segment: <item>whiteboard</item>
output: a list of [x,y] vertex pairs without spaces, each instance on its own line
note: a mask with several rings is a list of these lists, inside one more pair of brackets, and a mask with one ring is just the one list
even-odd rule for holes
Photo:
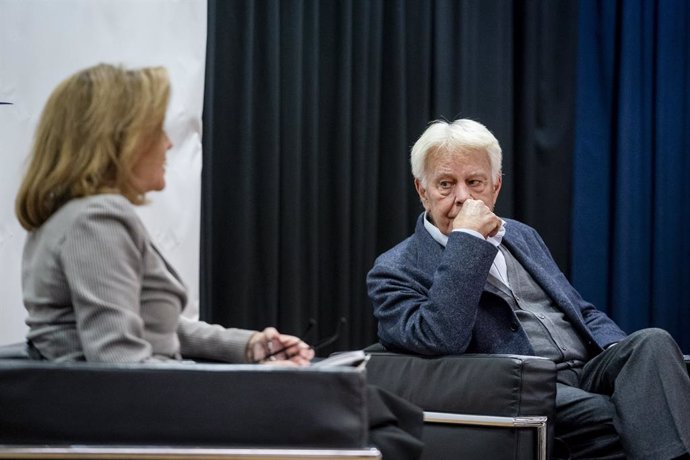
[[165,191],[146,195],[152,203],[137,208],[155,243],[188,286],[190,303],[185,314],[191,317],[198,316],[201,167],[201,118],[203,105],[207,12],[206,0],[0,0],[0,103],[0,129],[0,344],[23,341],[27,330],[21,292],[20,266],[22,248],[26,233],[19,225],[14,214],[14,201],[38,119],[49,94],[60,81],[79,70],[102,62],[133,67],[161,65],[167,67],[171,77],[172,93],[165,126],[174,146],[168,153]]

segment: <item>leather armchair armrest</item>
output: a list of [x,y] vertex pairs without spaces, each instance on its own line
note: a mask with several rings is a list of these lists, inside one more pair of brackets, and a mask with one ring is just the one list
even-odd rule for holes
[[372,352],[367,367],[367,381],[391,391],[429,411],[513,417],[534,415],[552,417],[555,410],[556,378],[555,364],[549,360],[533,356],[468,354],[459,356],[426,357],[386,352]]

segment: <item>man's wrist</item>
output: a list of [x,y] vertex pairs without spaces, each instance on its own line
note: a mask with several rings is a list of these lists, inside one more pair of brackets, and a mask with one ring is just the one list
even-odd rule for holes
[[454,232],[461,232],[466,233],[481,239],[483,240],[485,239],[483,235],[479,232],[478,231],[466,228],[455,228],[451,231]]

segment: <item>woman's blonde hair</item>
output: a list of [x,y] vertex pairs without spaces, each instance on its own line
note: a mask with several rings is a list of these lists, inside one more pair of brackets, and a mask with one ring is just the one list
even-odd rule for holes
[[59,84],[47,101],[37,128],[27,170],[19,189],[15,205],[16,214],[22,226],[30,232],[39,227],[55,212],[70,199],[103,193],[120,193],[136,205],[144,202],[144,195],[133,187],[132,170],[141,153],[146,151],[162,132],[170,91],[169,77],[165,68],[157,67],[128,70],[118,66],[101,64],[76,73]]

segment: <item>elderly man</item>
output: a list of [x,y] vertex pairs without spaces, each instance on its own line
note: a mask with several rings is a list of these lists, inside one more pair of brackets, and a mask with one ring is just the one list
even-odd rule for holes
[[412,148],[411,163],[415,186],[425,210],[417,222],[415,233],[377,259],[367,278],[369,295],[372,299],[381,343],[390,349],[428,355],[475,353],[507,353],[544,356],[557,364],[556,437],[563,442],[571,458],[621,458],[658,459],[690,458],[690,383],[680,349],[668,333],[659,329],[646,329],[627,336],[608,316],[581,298],[556,265],[538,232],[515,220],[498,218],[493,212],[501,187],[501,149],[495,137],[481,124],[466,118],[450,123],[439,121],[432,123]]

